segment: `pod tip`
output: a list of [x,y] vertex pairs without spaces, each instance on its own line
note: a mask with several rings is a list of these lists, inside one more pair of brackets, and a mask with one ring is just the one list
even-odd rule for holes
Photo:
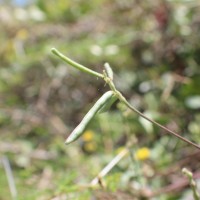
[[52,47],[54,48],[51,48],[51,52],[55,53],[57,51],[56,48]]
[[69,137],[68,137],[65,142],[65,145],[67,145],[73,142]]

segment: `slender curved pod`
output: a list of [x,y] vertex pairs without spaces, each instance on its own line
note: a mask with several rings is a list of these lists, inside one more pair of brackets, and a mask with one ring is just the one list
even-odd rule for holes
[[85,116],[80,123],[73,131],[69,136],[66,141],[65,144],[67,144],[71,143],[76,140],[82,135],[85,130],[87,126],[94,117],[99,110],[106,104],[111,100],[114,95],[114,93],[113,91],[109,91],[105,93],[101,96],[101,97],[94,105]]

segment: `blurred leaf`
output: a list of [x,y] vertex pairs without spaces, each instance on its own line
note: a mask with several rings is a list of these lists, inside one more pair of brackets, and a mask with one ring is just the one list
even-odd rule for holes
[[200,107],[200,96],[192,96],[188,97],[185,101],[186,106],[187,106],[192,109],[199,109]]

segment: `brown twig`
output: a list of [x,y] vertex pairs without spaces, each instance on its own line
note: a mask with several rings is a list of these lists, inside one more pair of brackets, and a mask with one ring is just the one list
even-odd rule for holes
[[[169,193],[173,193],[181,191],[181,190],[187,186],[188,186],[189,182],[186,178],[179,178],[181,179],[176,179],[176,182],[175,182],[164,187],[159,189],[160,190],[155,191],[151,191],[145,192],[146,191],[141,191],[141,196],[148,198],[151,198],[159,196],[163,194]],[[199,179],[200,177],[200,173],[195,173],[194,176],[195,179]]]

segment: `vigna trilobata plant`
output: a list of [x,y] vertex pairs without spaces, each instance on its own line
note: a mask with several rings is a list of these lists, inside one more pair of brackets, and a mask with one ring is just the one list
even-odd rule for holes
[[68,144],[78,139],[83,133],[89,123],[93,118],[96,114],[106,110],[107,109],[118,99],[130,109],[148,121],[164,130],[169,134],[170,134],[191,145],[199,149],[200,149],[199,145],[181,136],[177,133],[169,129],[155,121],[149,118],[134,107],[130,104],[122,94],[117,90],[113,81],[113,72],[109,64],[107,62],[104,66],[104,69],[102,74],[92,70],[70,59],[61,53],[57,50],[57,49],[53,48],[51,50],[53,54],[54,54],[73,67],[81,71],[97,77],[103,79],[109,86],[111,90],[111,91],[106,92],[95,104],[89,111],[85,116],[78,126],[77,126],[67,139],[65,143]]

